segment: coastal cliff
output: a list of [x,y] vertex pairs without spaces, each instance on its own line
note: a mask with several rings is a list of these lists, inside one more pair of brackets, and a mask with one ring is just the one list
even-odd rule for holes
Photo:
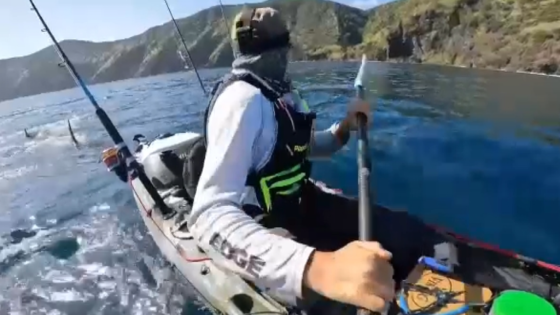
[[560,0],[407,0],[392,3],[372,10],[364,32],[364,41],[365,51],[380,59],[399,58],[406,61],[432,63],[496,69],[532,71],[550,74],[559,73],[560,55]]

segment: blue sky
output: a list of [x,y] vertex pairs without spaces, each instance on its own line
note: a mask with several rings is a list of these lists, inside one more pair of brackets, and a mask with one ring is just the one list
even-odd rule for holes
[[[168,13],[162,0],[34,0],[37,6],[58,40],[71,39],[79,39],[95,41],[115,40],[132,36],[140,33],[153,26],[162,24],[170,20]],[[30,54],[45,47],[50,44],[47,35],[40,32],[41,26],[26,0],[0,0],[0,59]],[[184,17],[211,6],[219,4],[218,0],[167,0],[176,18]],[[362,8],[369,8],[392,0],[335,0],[340,3]],[[223,0],[223,4],[254,3],[262,0]]]

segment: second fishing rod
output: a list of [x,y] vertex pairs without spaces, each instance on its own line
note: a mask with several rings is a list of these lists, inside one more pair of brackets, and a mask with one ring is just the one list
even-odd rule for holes
[[167,0],[163,0],[170,16],[176,32],[182,45],[183,49],[184,49],[190,63],[190,65],[193,69],[194,71],[201,88],[205,95],[208,95],[202,80],[195,65],[187,45],[185,41],[179,26],[174,16]]

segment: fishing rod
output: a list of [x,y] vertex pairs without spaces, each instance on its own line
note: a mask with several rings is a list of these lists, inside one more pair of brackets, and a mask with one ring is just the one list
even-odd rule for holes
[[79,86],[95,109],[95,113],[108,133],[122,157],[125,161],[127,169],[130,175],[131,179],[138,178],[154,201],[156,205],[164,216],[171,216],[175,213],[165,203],[143,170],[141,166],[134,157],[116,128],[104,110],[98,104],[96,100],[88,88],[63,50],[35,5],[33,0],[29,0],[33,10],[36,14],[44,28],[42,31],[48,34],[62,62],[59,64],[65,66],[77,85]]
[[167,0],[163,0],[165,4],[173,23],[176,31],[179,37],[183,47],[191,64],[196,75],[201,88],[204,94],[206,95],[208,94],[204,86],[203,82],[193,61],[192,57],[184,40],[184,38],[177,23],[171,10]]

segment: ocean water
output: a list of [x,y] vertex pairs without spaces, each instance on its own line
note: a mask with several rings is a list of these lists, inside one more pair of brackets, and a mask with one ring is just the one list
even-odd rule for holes
[[[372,184],[377,201],[384,205],[413,213],[427,221],[468,236],[547,261],[560,264],[560,157],[560,78],[433,66],[370,63],[371,80],[367,84],[376,111],[369,133],[374,166]],[[191,290],[166,262],[146,232],[126,184],[121,183],[99,163],[100,152],[112,143],[81,91],[73,89],[28,97],[0,103],[0,314],[204,314]],[[200,131],[206,100],[192,73],[179,73],[91,86],[91,90],[130,145],[132,136],[138,132],[151,138],[163,132]],[[358,63],[293,63],[293,77],[311,106],[319,113],[318,127],[326,127],[344,116],[346,103],[354,95],[351,86]],[[315,177],[352,194],[357,192],[356,146],[354,138],[347,147],[331,159],[316,162]],[[208,89],[227,69],[201,71]],[[73,147],[66,126],[67,119],[71,123],[82,148]],[[24,138],[23,128],[36,135],[33,140]]]

